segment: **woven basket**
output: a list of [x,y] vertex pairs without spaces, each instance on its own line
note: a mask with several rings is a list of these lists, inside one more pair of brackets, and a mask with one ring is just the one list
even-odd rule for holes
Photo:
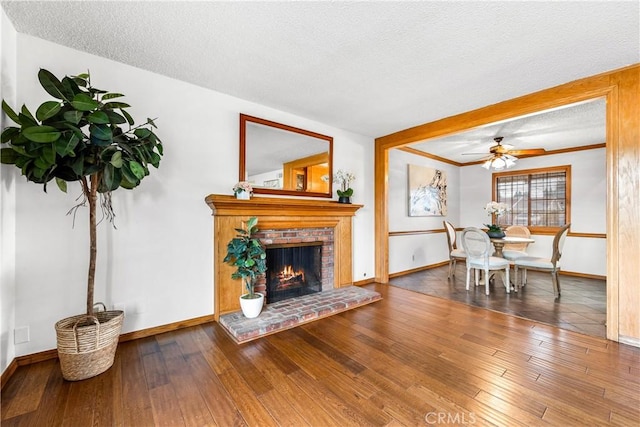
[[57,347],[63,378],[69,381],[76,381],[86,379],[101,374],[112,366],[124,317],[123,310],[94,312],[94,316],[80,315],[74,316],[60,320],[55,325],[57,340]]

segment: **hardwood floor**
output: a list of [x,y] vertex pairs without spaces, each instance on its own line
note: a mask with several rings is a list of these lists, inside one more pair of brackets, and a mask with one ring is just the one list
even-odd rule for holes
[[386,285],[366,285],[382,294],[383,300],[242,345],[235,345],[218,324],[212,323],[124,343],[119,346],[114,366],[107,372],[92,379],[72,383],[63,381],[55,360],[19,367],[1,392],[2,426],[151,426],[155,425],[340,426],[415,426],[457,424],[516,426],[547,425],[569,426],[640,425],[640,349],[514,317]]
[[447,279],[448,265],[398,277],[390,280],[392,285],[439,297],[505,313],[541,322],[561,328],[604,338],[606,337],[606,281],[602,280],[560,275],[561,297],[555,301],[549,272],[528,271],[527,285],[518,292],[507,294],[500,278],[490,285],[490,296],[485,296],[484,287],[474,289],[472,276],[470,291],[466,291],[466,268],[464,262],[457,264],[455,277]]

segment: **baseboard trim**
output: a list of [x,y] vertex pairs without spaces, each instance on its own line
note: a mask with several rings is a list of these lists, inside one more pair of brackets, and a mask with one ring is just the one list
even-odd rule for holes
[[360,281],[354,282],[353,283],[354,286],[362,286],[376,282],[374,278],[368,278],[370,279],[365,279]]
[[591,279],[601,280],[605,280],[606,282],[606,276],[589,274],[567,271],[560,270],[560,274],[563,275],[577,277]]
[[18,367],[18,363],[15,358],[11,361],[11,362],[7,367],[0,377],[0,390],[2,390],[8,381],[13,375],[17,369]]
[[[119,342],[125,342],[157,335],[164,333],[212,322],[214,321],[214,315],[208,315],[173,323],[131,332],[120,335]],[[15,372],[18,367],[58,358],[57,349],[53,349],[14,358],[5,370],[0,377],[0,389],[2,389]]]
[[448,265],[449,261],[448,260],[439,263],[433,264],[428,265],[412,269],[394,273],[388,275],[390,279],[410,274],[435,268],[442,267],[440,266]]

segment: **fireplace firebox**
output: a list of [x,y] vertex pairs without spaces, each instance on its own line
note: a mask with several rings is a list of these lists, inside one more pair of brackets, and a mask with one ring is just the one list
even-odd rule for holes
[[316,293],[322,290],[322,241],[310,242],[267,245],[266,250],[267,263],[266,284],[266,293],[267,303],[272,303],[290,298]]

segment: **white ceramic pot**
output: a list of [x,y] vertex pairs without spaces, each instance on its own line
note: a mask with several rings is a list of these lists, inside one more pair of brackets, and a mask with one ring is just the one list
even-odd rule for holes
[[244,297],[249,294],[245,294],[239,298],[242,311],[245,317],[250,318],[256,318],[260,314],[263,307],[264,295],[260,293],[253,293],[258,298],[249,299]]
[[243,191],[242,192],[236,193],[236,198],[242,200],[249,200],[251,196],[249,192]]

